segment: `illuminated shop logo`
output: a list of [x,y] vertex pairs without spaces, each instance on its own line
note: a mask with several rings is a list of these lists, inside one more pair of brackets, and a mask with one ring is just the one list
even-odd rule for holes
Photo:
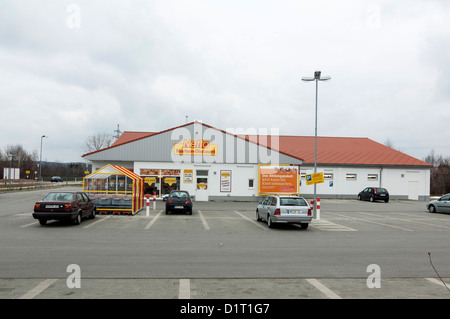
[[175,155],[197,155],[212,156],[216,156],[218,152],[218,144],[212,144],[208,141],[201,139],[196,140],[188,139],[184,139],[182,143],[174,143],[174,147],[173,150]]

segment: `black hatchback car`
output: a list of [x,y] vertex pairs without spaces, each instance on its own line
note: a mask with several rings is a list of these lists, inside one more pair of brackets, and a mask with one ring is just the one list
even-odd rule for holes
[[188,192],[187,191],[177,190],[173,190],[175,191],[171,191],[166,201],[165,213],[168,214],[171,212],[185,212],[190,215],[192,215],[192,209],[193,205],[192,200]]
[[374,187],[366,187],[365,189],[358,194],[358,199],[361,200],[369,200],[372,202],[376,200],[382,200],[386,202],[386,204],[389,200],[389,195],[388,191],[384,188]]

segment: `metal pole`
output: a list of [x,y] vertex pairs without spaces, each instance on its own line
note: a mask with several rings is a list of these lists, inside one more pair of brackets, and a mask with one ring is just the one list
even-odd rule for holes
[[43,138],[48,136],[42,135],[41,138],[40,152],[39,169],[39,174],[38,185],[40,188],[41,176],[41,169],[42,153],[42,148]]
[[[314,174],[317,173],[317,130],[318,100],[318,83],[319,79],[317,78],[315,79],[316,85],[316,90],[315,109],[315,151],[314,170]],[[321,217],[317,218],[317,208],[316,189],[316,184],[314,184],[314,202],[313,215],[315,219],[321,219],[319,218]]]
[[[318,107],[318,82],[321,81],[326,81],[331,79],[332,78],[328,76],[324,77],[321,77],[321,71],[316,71],[314,72],[314,76],[313,78],[309,77],[303,77],[302,80],[305,81],[315,81],[316,83],[316,88],[315,111],[315,149],[314,170],[314,174],[318,173],[317,172],[317,129]],[[313,214],[314,218],[319,219],[320,219],[320,209],[318,213],[317,206],[317,199],[316,184],[314,184],[314,195]]]
[[40,152],[39,168],[39,172],[38,185],[40,188],[41,176],[41,169],[42,153],[42,141],[44,136],[41,136]]
[[11,172],[12,168],[12,161],[13,155],[11,154],[7,155],[10,157],[10,165],[8,177],[9,177],[9,189],[11,192],[12,188]]

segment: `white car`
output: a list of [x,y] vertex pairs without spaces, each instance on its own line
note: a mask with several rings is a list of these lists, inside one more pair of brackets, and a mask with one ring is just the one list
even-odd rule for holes
[[307,229],[313,217],[310,205],[308,203],[303,197],[297,196],[269,195],[261,202],[259,202],[256,212],[256,217],[257,221],[267,221],[268,227],[272,228],[275,223],[286,223],[299,224],[302,229]]

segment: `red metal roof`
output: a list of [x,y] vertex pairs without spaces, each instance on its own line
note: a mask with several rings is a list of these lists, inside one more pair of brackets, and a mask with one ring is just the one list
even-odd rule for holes
[[[319,164],[360,165],[409,166],[414,166],[431,167],[431,165],[425,162],[408,155],[367,138],[343,137],[318,137],[318,152],[317,161]],[[314,164],[315,140],[313,136],[285,136],[281,135],[279,138],[279,146],[271,145],[271,137],[258,139],[258,144],[277,150],[282,153],[301,160],[306,164]],[[109,148],[128,143],[178,128],[178,127],[158,132],[141,132],[125,131]],[[85,154],[83,156],[102,151],[101,150]],[[214,127],[202,123],[206,127],[212,128]],[[249,135],[244,138],[249,141]],[[189,123],[183,126],[193,124]]]
[[112,147],[131,142],[140,139],[153,135],[156,132],[140,132],[128,131],[124,131],[116,140],[111,146]]
[[[420,160],[367,138],[341,137],[318,137],[317,156],[317,162],[321,164],[335,164],[366,165],[421,166],[430,166],[430,164]],[[294,157],[303,159],[306,164],[314,163],[315,147],[315,140],[313,136],[279,136],[279,150]]]

